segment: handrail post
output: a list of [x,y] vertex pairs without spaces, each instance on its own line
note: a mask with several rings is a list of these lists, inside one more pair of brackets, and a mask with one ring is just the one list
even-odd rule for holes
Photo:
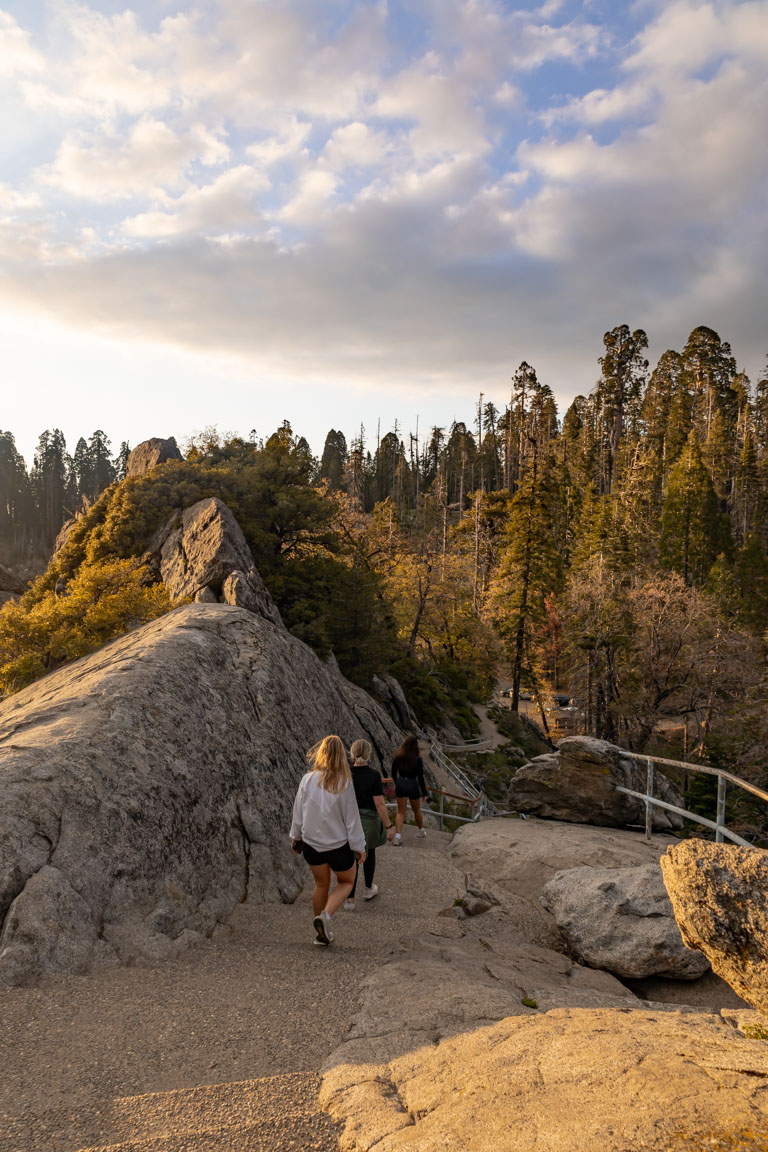
[[716,843],[723,843],[723,829],[725,825],[726,805],[726,796],[727,782],[722,775],[718,775],[717,807],[716,824]]
[[444,796],[441,791],[439,802],[439,811],[440,831],[442,832],[444,829]]
[[647,760],[647,782],[646,793],[648,798],[645,802],[646,811],[645,830],[645,835],[646,841],[650,842],[652,837],[653,815],[653,806],[650,799],[653,795],[654,779],[654,763],[650,756]]

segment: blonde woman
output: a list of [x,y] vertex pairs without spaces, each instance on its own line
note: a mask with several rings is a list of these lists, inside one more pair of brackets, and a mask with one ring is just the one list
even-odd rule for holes
[[[332,942],[331,917],[350,895],[355,879],[357,866],[365,861],[365,840],[345,748],[339,737],[331,734],[312,747],[306,755],[312,768],[301,780],[295,800],[290,833],[293,851],[302,853],[313,874],[315,884],[312,896],[316,944],[326,946]],[[329,894],[331,873],[336,873],[337,883],[333,892]]]
[[[369,765],[372,750],[369,742],[359,738],[350,747],[350,756],[353,762],[351,771],[354,790],[366,839],[366,858],[363,866],[364,876],[364,900],[371,900],[378,894],[379,890],[374,881],[376,862],[376,848],[391,840],[395,833],[384,800],[382,779],[380,773]],[[355,910],[355,894],[359,872],[358,866],[351,894],[344,904],[345,910]]]

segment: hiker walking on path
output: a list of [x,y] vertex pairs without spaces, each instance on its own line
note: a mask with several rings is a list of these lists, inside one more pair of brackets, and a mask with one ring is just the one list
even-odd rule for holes
[[[350,756],[353,760],[352,779],[366,841],[366,854],[363,866],[364,880],[364,900],[375,898],[379,890],[374,881],[376,862],[376,849],[391,840],[394,834],[394,827],[390,819],[384,798],[381,774],[369,765],[372,748],[369,742],[360,738],[351,745]],[[350,911],[355,909],[355,893],[360,869],[358,865],[350,897],[345,902],[344,909]]]
[[409,801],[418,827],[418,836],[426,837],[421,810],[421,799],[428,795],[424,775],[424,766],[420,754],[418,741],[415,736],[408,736],[394,755],[392,766],[392,777],[395,783],[395,792],[397,800],[396,831],[393,843],[398,847],[401,843],[401,832]]
[[[345,747],[338,736],[330,735],[311,748],[306,756],[313,768],[301,779],[294,803],[290,834],[293,851],[302,853],[313,874],[315,884],[312,896],[316,945],[329,945],[333,939],[331,917],[350,895],[355,879],[357,866],[365,861],[365,840]],[[333,892],[329,894],[331,873],[335,873],[338,882]]]

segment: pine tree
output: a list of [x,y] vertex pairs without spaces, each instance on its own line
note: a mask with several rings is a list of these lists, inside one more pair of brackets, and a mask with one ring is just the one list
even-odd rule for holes
[[722,341],[715,331],[705,326],[692,330],[681,356],[681,381],[692,400],[692,422],[701,443],[707,440],[716,411],[721,411],[725,426],[730,433],[735,426],[739,402],[738,392],[734,387],[734,379],[737,373],[736,363],[728,343]]
[[522,678],[535,676],[532,657],[536,642],[536,628],[545,622],[547,597],[560,586],[560,558],[556,549],[551,528],[555,515],[556,493],[553,485],[551,460],[534,449],[524,479],[511,501],[506,546],[503,550],[499,571],[492,593],[492,612],[510,661],[512,678],[511,708],[517,711]]
[[40,436],[35,454],[31,479],[38,511],[40,529],[48,546],[52,545],[62,525],[64,518],[64,505],[69,471],[71,462],[66,450],[66,443],[62,432],[58,429],[44,431]]
[[641,328],[631,333],[628,325],[621,325],[603,334],[605,353],[599,360],[602,371],[596,390],[596,399],[602,418],[603,433],[607,446],[607,457],[601,478],[600,491],[609,494],[616,484],[619,470],[619,451],[626,431],[633,437],[637,432],[648,363],[642,354],[648,348],[648,337]]
[[115,479],[115,470],[110,453],[111,443],[102,430],[98,429],[91,436],[88,443],[92,482],[92,488],[88,495],[95,500]]
[[688,583],[704,583],[716,559],[722,553],[729,557],[732,552],[732,542],[728,518],[721,512],[710,474],[703,462],[696,433],[693,429],[679,460],[670,473],[663,513],[659,546],[661,563],[665,568],[678,571]]
[[327,433],[320,465],[320,478],[328,480],[331,490],[340,490],[347,460],[347,444],[346,439],[342,432],[332,429]]
[[16,447],[14,437],[10,432],[0,431],[0,541],[4,545],[5,557],[13,550],[24,548],[29,527],[31,508],[31,491],[23,459]]
[[[85,496],[88,500],[93,499],[95,488],[95,480],[89,446],[84,437],[79,437],[72,458],[72,471],[75,483],[75,495],[78,503]],[[70,510],[74,513],[74,507]]]

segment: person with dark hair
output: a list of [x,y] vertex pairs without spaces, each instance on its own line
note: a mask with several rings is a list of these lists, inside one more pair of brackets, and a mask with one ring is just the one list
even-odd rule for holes
[[421,799],[428,795],[424,775],[424,766],[421,757],[417,738],[411,735],[407,737],[394,755],[391,774],[395,784],[395,793],[397,801],[397,813],[395,821],[396,832],[393,843],[398,847],[401,843],[401,832],[409,801],[418,829],[418,837],[426,837],[421,810]]
[[[350,746],[350,757],[353,761],[351,771],[353,784],[366,841],[366,854],[363,866],[364,880],[364,900],[372,900],[380,891],[374,881],[376,865],[376,849],[391,840],[394,834],[394,827],[390,819],[384,798],[381,774],[368,764],[373,749],[367,740],[358,739]],[[358,867],[351,893],[344,905],[344,910],[351,911],[355,910],[355,894],[360,868]]]

